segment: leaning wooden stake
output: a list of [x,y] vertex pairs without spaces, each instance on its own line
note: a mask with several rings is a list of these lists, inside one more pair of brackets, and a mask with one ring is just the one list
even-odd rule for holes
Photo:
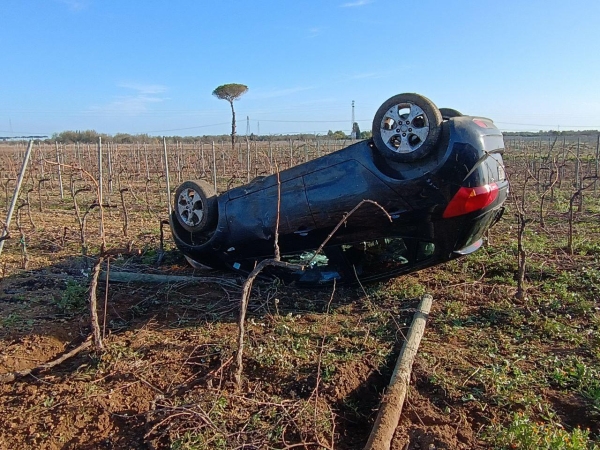
[[104,259],[103,257],[99,257],[93,268],[91,281],[89,291],[89,306],[93,340],[95,348],[99,351],[104,348],[102,338],[100,326],[97,311],[97,297],[96,292],[100,270],[102,264]]
[[4,244],[4,240],[8,238],[10,224],[17,200],[18,200],[20,190],[32,149],[34,141],[30,140],[28,145],[21,169],[18,177],[13,196],[11,203],[9,207],[5,224],[4,229],[0,231],[0,253],[1,255]]
[[99,275],[99,280],[104,281],[108,278],[110,283],[151,283],[155,284],[170,283],[183,283],[194,284],[213,283],[239,289],[238,277],[225,277],[211,276],[207,277],[197,276],[186,276],[168,275],[141,273],[123,272],[117,272],[112,269],[108,275],[105,271]]
[[393,436],[399,421],[410,380],[410,376],[414,359],[416,355],[425,327],[433,299],[431,295],[425,294],[422,299],[417,311],[414,316],[407,338],[401,350],[388,388],[382,400],[378,415],[366,446],[364,450],[389,450]]

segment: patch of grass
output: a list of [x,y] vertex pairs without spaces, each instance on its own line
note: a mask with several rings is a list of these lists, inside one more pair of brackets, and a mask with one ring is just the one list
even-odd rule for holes
[[17,314],[16,313],[12,313],[5,317],[0,319],[0,328],[11,328],[15,326],[21,322],[22,321],[21,317]]
[[284,316],[273,316],[269,322],[256,322],[252,317],[249,322],[249,328],[255,336],[248,348],[250,355],[260,364],[268,367],[273,366],[281,370],[292,370],[299,364],[313,361],[317,354],[317,349],[318,336],[312,331],[303,326],[303,322],[298,322],[298,317],[291,314]]
[[549,382],[561,388],[571,390],[580,394],[589,402],[591,409],[596,414],[600,414],[600,368],[586,361],[582,357],[576,356],[571,356],[564,358],[560,358],[556,357],[549,361]]
[[465,320],[466,308],[464,303],[459,301],[449,301],[443,306],[445,306],[438,319],[447,323],[453,327],[460,327],[464,325]]
[[96,368],[101,372],[107,372],[111,370],[123,369],[135,367],[137,363],[143,359],[143,355],[130,346],[117,343],[110,343],[96,361]]
[[146,248],[142,253],[141,259],[143,264],[147,265],[151,265],[156,263],[157,257],[157,250],[153,248]]
[[412,299],[420,297],[425,293],[425,286],[419,282],[418,278],[410,275],[405,275],[373,286],[367,287],[367,292],[369,297],[375,300],[386,299],[402,300],[403,299]]
[[6,317],[0,318],[0,329],[7,329],[5,330],[14,329],[31,329],[34,324],[34,320],[29,318],[24,317],[17,313],[14,312],[7,315]]
[[61,312],[67,314],[72,314],[78,312],[84,308],[87,301],[88,287],[81,284],[77,281],[73,280],[68,280],[66,283],[66,287],[61,296],[56,302],[56,305]]
[[537,388],[542,385],[544,380],[538,376],[537,372],[521,369],[518,363],[523,357],[515,354],[509,359],[504,359],[496,358],[497,362],[483,368],[473,377],[480,382],[480,386],[484,387],[483,397],[486,401],[490,401],[502,407],[510,405],[521,405],[526,408],[529,408],[540,403],[540,397],[537,392]]
[[[552,253],[555,249],[560,248],[557,244],[556,237],[547,233],[539,231],[535,228],[528,227],[530,228],[526,228],[524,239],[524,243],[528,252],[538,254]],[[514,243],[516,251],[517,241]]]
[[[159,431],[171,435],[171,449],[192,450],[242,448],[281,448],[282,442],[300,438],[304,442],[330,442],[333,429],[333,413],[321,402],[302,400],[291,402],[275,396],[269,396],[259,393],[252,398],[237,397],[233,398],[211,395],[204,395],[185,407],[186,414],[172,414],[164,420],[161,426],[164,430],[159,429],[154,432],[160,437]],[[173,412],[168,406],[166,412]]]
[[587,239],[581,240],[576,239],[574,243],[574,250],[578,255],[585,256],[596,256],[600,255],[600,242]]
[[484,248],[463,260],[458,260],[463,266],[463,271],[469,273],[474,281],[484,276],[490,283],[502,284],[512,286],[516,285],[515,276],[517,270],[516,247],[513,248],[512,243],[507,246],[488,248]]
[[174,440],[171,445],[171,450],[208,450],[213,449],[218,450],[227,449],[227,442],[224,436],[219,434],[208,437],[201,433],[196,433],[187,431],[180,437]]
[[567,431],[559,424],[553,422],[547,423],[534,421],[525,413],[515,413],[511,422],[507,425],[492,426],[488,430],[486,438],[498,449],[547,450],[596,450],[600,448],[591,440],[589,431],[576,428],[571,431]]

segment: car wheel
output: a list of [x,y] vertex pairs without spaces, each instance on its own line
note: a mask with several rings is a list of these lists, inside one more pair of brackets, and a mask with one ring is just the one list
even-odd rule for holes
[[448,120],[448,119],[456,117],[461,117],[463,114],[456,110],[451,108],[440,108],[439,110],[444,120]]
[[374,143],[377,149],[386,157],[392,160],[402,162],[410,162],[427,156],[436,145],[439,139],[441,131],[442,116],[435,104],[425,97],[417,94],[406,93],[397,95],[389,99],[381,105],[374,117],[372,130]]
[[216,223],[217,213],[217,200],[213,187],[206,182],[201,180],[195,181],[187,181],[180,185],[175,194],[175,216],[181,226],[186,230],[193,233],[207,231],[212,224]]

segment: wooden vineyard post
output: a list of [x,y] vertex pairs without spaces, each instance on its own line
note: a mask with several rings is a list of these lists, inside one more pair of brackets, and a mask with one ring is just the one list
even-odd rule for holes
[[217,191],[217,175],[216,170],[217,172],[216,157],[215,144],[213,140],[212,143],[212,162],[213,182],[215,194]]
[[[92,161],[90,145],[89,143],[87,144],[86,145],[86,150],[88,163],[90,166],[90,171],[91,169]],[[80,166],[81,167],[82,167],[81,163]]]
[[598,190],[597,189],[598,178],[600,177],[599,168],[600,161],[599,159],[600,153],[599,155],[600,149],[600,134],[598,134],[597,139],[596,147],[595,160],[595,175],[596,179],[594,181],[594,191]]
[[61,200],[64,200],[64,195],[63,186],[62,175],[61,160],[60,156],[59,145],[57,141],[55,143],[56,149],[57,169],[58,173],[58,177],[60,196]]
[[171,202],[171,194],[169,176],[168,156],[167,151],[166,139],[164,136],[163,138],[164,163],[165,169],[166,187],[167,195],[167,199],[169,218],[170,216],[172,211]]
[[100,135],[98,138],[98,203],[102,205],[103,199],[103,176],[102,145],[102,140]]
[[[227,176],[227,169],[225,157],[225,151],[223,145],[220,150],[221,156],[222,167],[223,173],[223,177],[226,178]],[[232,155],[231,154],[229,159],[231,162],[231,158],[234,156]]]
[[268,153],[269,163],[272,168],[273,161],[273,157],[272,144],[270,139],[269,138],[268,145]]
[[141,152],[139,142],[136,142],[135,145],[135,151],[134,151],[136,167],[136,175],[139,177],[141,173]]
[[39,159],[40,173],[40,177],[43,178],[44,178],[45,174],[44,167],[44,155],[42,146],[39,143],[38,145],[38,153]]
[[247,167],[247,182],[249,183],[251,179],[251,152],[250,145],[248,137],[246,137],[246,149],[247,153],[246,157]]
[[258,176],[258,171],[259,163],[258,165],[259,158],[258,141],[254,141],[254,170],[255,174],[254,175],[255,177]]
[[81,153],[80,148],[79,141],[75,143],[75,147],[74,149],[75,153],[74,157],[76,160],[79,167],[81,167],[82,164],[81,159]]
[[431,295],[427,294],[423,297],[415,314],[405,342],[402,347],[388,388],[384,395],[373,429],[364,450],[389,450],[393,436],[399,421],[410,380],[411,371],[425,327],[433,299]]
[[19,194],[22,183],[27,166],[30,156],[33,145],[33,140],[30,140],[28,145],[20,172],[18,177],[17,182],[11,203],[8,211],[5,225],[5,229],[1,231],[0,236],[0,256],[3,249],[5,238],[7,237],[10,224],[14,210]]
[[145,162],[146,174],[146,178],[149,182],[150,178],[150,174],[148,160],[148,152],[147,145],[148,144],[144,143],[144,154]]
[[581,164],[581,157],[580,138],[577,139],[576,156],[576,165],[575,172],[576,170],[575,177],[576,189],[580,191],[578,198],[578,212],[582,212],[583,208],[583,192],[581,192],[582,188],[583,180]]
[[178,143],[176,141],[175,154],[177,166],[177,179],[178,183],[181,183],[182,177],[183,163],[181,160],[181,154],[179,151]]
[[580,164],[580,139],[578,136],[576,150],[575,171],[575,187],[576,189],[580,189],[581,185]]
[[115,146],[114,142],[111,146],[110,142],[107,147],[107,151],[108,173],[108,181],[109,195],[109,199],[108,203],[110,204],[111,203],[110,199],[110,195],[112,195],[113,191],[113,173],[112,158],[113,150]]
[[205,168],[205,163],[204,146],[204,142],[201,142],[200,147],[201,158],[200,158],[202,166],[202,170],[200,175],[198,178],[201,176],[205,176],[206,171]]
[[[103,172],[102,149],[102,140],[100,135],[98,138],[98,193],[97,191],[98,199],[98,204],[102,215],[103,195]],[[104,237],[104,224],[102,219],[100,222],[100,235]]]

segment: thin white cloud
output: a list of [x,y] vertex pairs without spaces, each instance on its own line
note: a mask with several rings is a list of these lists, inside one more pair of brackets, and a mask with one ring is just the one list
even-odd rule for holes
[[119,87],[134,91],[134,93],[123,95],[118,95],[114,97],[112,101],[105,105],[91,107],[92,110],[98,112],[104,112],[119,113],[127,115],[136,115],[144,113],[148,111],[151,104],[162,102],[168,98],[159,95],[169,90],[166,86],[155,84],[122,83],[117,86]]
[[166,86],[157,84],[151,84],[129,83],[121,83],[117,85],[123,88],[135,90],[139,92],[139,94],[145,94],[150,95],[155,94],[159,94],[167,91],[168,89]]
[[308,29],[308,36],[309,38],[313,38],[319,36],[322,32],[322,28],[317,27],[313,27],[313,28]]
[[368,72],[364,72],[348,73],[340,74],[338,80],[341,81],[370,80],[374,80],[387,78],[390,79],[400,77],[413,72],[416,68],[416,66],[407,64],[393,70],[385,70]]
[[347,76],[349,77],[347,78],[353,80],[370,79],[378,79],[383,78],[389,76],[389,72],[369,72],[367,73],[359,73]]
[[90,2],[89,0],[57,0],[58,2],[63,4],[67,6],[71,11],[80,11],[87,8],[89,6]]
[[344,7],[359,7],[364,6],[373,2],[373,0],[357,0],[357,1],[345,3],[339,6]]
[[311,86],[299,86],[297,87],[285,88],[266,90],[256,89],[258,90],[250,90],[248,96],[255,99],[266,99],[284,97],[300,92],[310,90],[315,88]]

